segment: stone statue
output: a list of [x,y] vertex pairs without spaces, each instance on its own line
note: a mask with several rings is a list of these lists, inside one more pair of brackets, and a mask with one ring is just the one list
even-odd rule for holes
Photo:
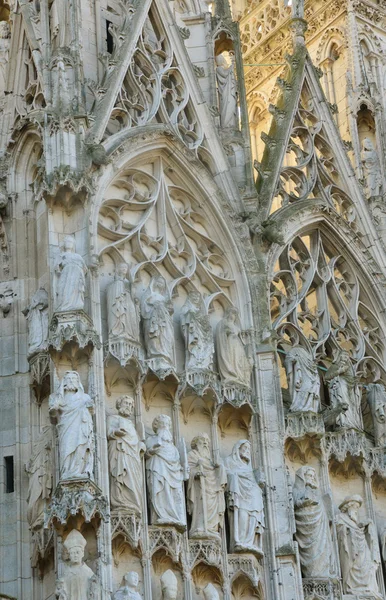
[[175,362],[174,335],[173,318],[172,320],[173,309],[166,282],[163,276],[155,276],[151,281],[141,300],[141,313],[143,321],[144,338],[148,359],[154,359],[158,360],[159,368],[174,366]]
[[329,521],[319,488],[319,484],[315,469],[309,466],[303,466],[296,472],[295,483],[293,490],[293,497],[295,513],[296,531],[296,539],[298,543],[302,575],[306,578],[322,578],[334,576],[335,572],[333,561],[333,546],[330,529]]
[[386,447],[386,391],[384,385],[380,383],[372,383],[367,386],[367,396],[373,419],[374,431],[375,446]]
[[241,331],[238,322],[238,312],[235,308],[231,307],[225,311],[224,316],[217,326],[216,331],[216,350],[218,366],[221,377],[225,384],[239,384],[250,387],[250,383],[252,366],[246,354],[246,350],[240,335]]
[[140,515],[142,510],[143,482],[142,477],[141,452],[145,450],[145,444],[140,441],[133,422],[128,418],[133,414],[134,399],[127,395],[119,398],[115,404],[119,414],[109,416],[107,420],[107,428],[110,475],[110,490],[111,506],[112,510],[128,511]]
[[93,421],[94,403],[88,394],[84,393],[84,388],[80,381],[79,374],[75,371],[67,371],[64,376],[57,391],[49,397],[49,410],[52,421],[57,422],[57,428],[59,443],[59,454],[60,476],[61,480],[77,478],[92,478],[94,461],[94,440]]
[[219,54],[216,58],[216,74],[219,102],[220,121],[221,127],[225,129],[227,128],[238,129],[238,99],[237,84],[234,72],[234,66],[232,62],[229,66],[226,59],[223,54]]
[[342,574],[343,594],[350,594],[357,597],[370,594],[377,598],[381,598],[376,578],[376,573],[380,563],[378,543],[373,522],[369,519],[360,522],[358,513],[363,501],[360,495],[354,495],[346,498],[339,506],[340,512],[337,519],[337,531],[341,569]]
[[337,356],[326,372],[324,378],[328,385],[331,405],[334,408],[340,408],[343,410],[337,418],[336,422],[339,427],[346,428],[362,429],[362,420],[359,391],[356,382],[354,370],[351,361],[349,353],[344,350],[340,350]]
[[30,303],[23,312],[27,319],[28,325],[28,356],[32,356],[34,354],[47,348],[48,328],[48,292],[43,288],[39,288],[33,296]]
[[127,266],[125,263],[117,264],[114,280],[107,288],[107,317],[108,323],[109,339],[120,339],[139,342],[139,302],[133,300],[129,282],[126,277],[127,273]]
[[85,279],[88,269],[82,257],[75,252],[75,239],[71,236],[66,236],[63,241],[62,247],[62,251],[56,264],[55,269],[58,275],[58,279],[56,297],[56,304],[55,311],[60,312],[78,310],[84,309]]
[[247,440],[240,440],[234,445],[231,455],[226,458],[225,463],[228,479],[228,487],[227,491],[228,501],[228,510],[231,540],[231,552],[253,552],[262,555],[262,535],[264,527],[264,510],[262,492],[256,481],[251,462],[251,443]]
[[52,464],[52,432],[50,426],[45,426],[33,447],[32,455],[26,466],[26,471],[29,476],[29,484],[27,502],[27,519],[31,530],[41,529],[44,524],[44,511],[48,504],[51,496],[53,483]]
[[225,510],[224,489],[227,482],[225,468],[221,465],[215,465],[211,458],[209,435],[202,433],[194,437],[191,443],[191,450],[188,454],[188,462],[190,469],[190,475],[187,493],[187,505],[188,511],[192,516],[192,522],[190,532],[190,538],[202,538],[219,537],[219,527],[222,523]]
[[285,359],[285,366],[292,403],[290,409],[291,412],[309,412],[318,413],[320,406],[320,380],[317,367],[312,358],[306,350],[298,345],[289,350]]
[[185,362],[185,370],[190,371],[197,369],[211,369],[213,365],[214,346],[212,329],[210,323],[201,294],[196,291],[190,291],[186,300],[181,310],[181,324],[182,332],[185,342],[186,355]]
[[219,600],[219,594],[217,590],[213,584],[209,582],[203,590],[203,593],[205,600]]
[[137,572],[133,571],[130,571],[125,574],[124,579],[124,585],[117,590],[113,597],[113,600],[142,600],[141,596],[137,590],[139,579]]
[[372,142],[368,137],[363,139],[361,157],[365,174],[367,186],[367,192],[369,197],[372,197],[381,195],[382,182],[380,164],[377,152]]
[[87,542],[81,533],[76,530],[72,530],[68,535],[63,544],[68,554],[69,560],[64,563],[63,572],[63,577],[57,582],[56,593],[56,597],[65,600],[89,600],[92,587],[92,581],[95,576],[93,571],[83,562],[84,550]]
[[70,6],[67,0],[55,0],[51,3],[50,16],[51,40],[54,49],[56,49],[70,46],[71,40],[71,36],[70,32],[71,22]]
[[161,582],[162,600],[177,600],[178,588],[178,582],[176,577],[173,571],[169,569],[161,575]]
[[11,33],[10,26],[7,21],[0,21],[0,96],[3,95],[6,90],[7,80],[7,68],[9,60],[9,52]]
[[171,431],[171,419],[166,415],[161,414],[155,418],[152,425],[154,434],[147,438],[146,466],[147,478],[151,507],[151,523],[157,525],[170,524],[185,527],[186,523],[183,482],[187,477],[182,465],[179,451],[173,443],[173,437]]

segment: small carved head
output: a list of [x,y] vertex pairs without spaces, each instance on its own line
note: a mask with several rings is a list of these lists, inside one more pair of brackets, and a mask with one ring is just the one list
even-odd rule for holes
[[73,236],[69,235],[63,239],[62,246],[62,248],[64,252],[75,252],[76,245],[75,243],[75,239]]
[[161,587],[163,598],[163,600],[176,600],[178,591],[178,584],[177,579],[173,571],[169,569],[161,576]]
[[317,489],[318,487],[318,481],[315,469],[311,467],[309,467],[304,473],[304,477],[305,485],[312,488],[313,489]]
[[351,496],[347,496],[339,506],[342,513],[347,513],[352,520],[357,521],[358,519],[358,514],[359,510],[363,503],[363,500],[361,496],[357,494]]
[[201,301],[201,296],[199,292],[195,290],[189,292],[188,297],[191,302],[196,305],[200,305]]
[[241,446],[240,444],[239,453],[240,457],[244,462],[249,463],[251,459],[251,445],[250,443],[247,439]]
[[163,294],[166,292],[166,282],[165,278],[161,275],[159,275],[154,278],[152,288],[153,286],[153,289],[158,291]]
[[72,530],[67,537],[63,544],[68,553],[70,559],[70,563],[76,565],[81,564],[84,556],[84,550],[87,543],[85,539],[81,533],[77,530]]
[[125,263],[119,263],[116,267],[116,275],[119,277],[125,278],[127,275],[127,264]]
[[80,378],[78,372],[74,371],[67,371],[64,376],[63,381],[63,386],[64,390],[71,391],[78,391],[80,387]]
[[128,587],[135,588],[138,586],[139,578],[138,573],[134,571],[130,571],[125,574],[124,579],[125,583]]
[[118,411],[119,414],[123,416],[128,416],[132,414],[133,413],[134,405],[134,398],[128,395],[124,395],[124,396],[119,397],[116,402],[116,407]]
[[209,451],[210,447],[210,441],[209,436],[205,433],[200,433],[192,439],[191,443],[191,447],[192,449],[196,449],[199,451],[201,450],[205,452]]
[[171,420],[169,416],[164,414],[160,414],[153,420],[152,427],[154,432],[157,433],[159,429],[164,429],[171,430],[171,424],[172,426]]
[[224,316],[224,320],[225,319],[231,322],[236,322],[239,316],[238,311],[236,308],[232,307],[228,307],[225,312]]

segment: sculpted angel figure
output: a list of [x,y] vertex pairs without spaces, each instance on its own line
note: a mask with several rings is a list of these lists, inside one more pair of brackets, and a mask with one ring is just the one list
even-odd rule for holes
[[324,378],[328,385],[332,408],[341,407],[343,411],[337,418],[337,425],[342,428],[347,428],[362,429],[362,420],[359,391],[356,382],[354,370],[351,361],[349,353],[344,350],[340,350],[337,356],[326,372]]
[[340,513],[336,522],[343,587],[343,593],[359,597],[366,595],[381,599],[377,582],[376,575],[380,562],[378,543],[374,523],[369,519],[359,520],[359,510],[363,503],[362,497],[356,494],[345,498],[339,507]]
[[28,355],[31,356],[41,350],[46,350],[48,331],[48,292],[43,288],[39,288],[32,297],[30,303],[23,312],[27,319],[28,325]]
[[262,535],[264,528],[264,509],[262,492],[256,480],[251,461],[251,443],[247,440],[240,440],[234,445],[231,455],[226,458],[225,465],[228,477],[227,493],[228,497],[228,511],[230,526],[232,552],[253,552],[262,555]]
[[215,338],[216,346],[216,351],[218,366],[221,377],[224,383],[237,383],[245,386],[250,387],[250,382],[252,369],[252,365],[247,356],[245,347],[241,337],[241,329],[239,325],[239,317],[237,309],[231,307],[226,310],[222,319],[217,325]]
[[180,317],[181,328],[185,342],[185,348],[186,352],[185,365],[186,370],[203,369],[211,369],[212,367],[214,350],[213,335],[210,323],[201,294],[196,291],[190,291],[186,301],[181,310]]
[[237,112],[238,106],[238,97],[237,84],[234,72],[234,67],[232,63],[229,66],[226,59],[223,54],[219,54],[216,58],[216,73],[219,101],[220,123],[222,128],[229,128],[238,129],[238,116]]
[[320,380],[316,364],[306,350],[300,346],[295,346],[288,351],[285,360],[285,365],[292,402],[290,409],[291,412],[312,412],[317,413],[320,406]]
[[93,424],[94,402],[85,392],[78,373],[74,371],[66,371],[57,391],[49,397],[49,411],[52,420],[57,423],[57,429],[59,441],[59,454],[60,476],[61,480],[77,478],[92,478],[94,462],[94,435]]
[[318,479],[315,470],[309,466],[303,466],[296,472],[295,483],[293,490],[293,497],[295,513],[296,531],[296,539],[298,543],[302,575],[306,578],[331,577],[335,572],[333,558],[334,554],[329,521],[320,491]]
[[166,415],[161,414],[154,419],[152,424],[154,435],[149,436],[146,441],[147,450],[146,455],[146,468],[151,507],[151,523],[161,525],[167,524],[185,527],[186,523],[183,482],[188,475],[181,462],[180,452],[174,444],[171,429],[171,419]]
[[143,492],[141,457],[141,452],[145,451],[145,444],[139,438],[133,422],[128,418],[133,414],[134,399],[128,395],[118,398],[116,405],[119,414],[109,416],[107,420],[108,452],[109,456],[111,509],[133,512],[140,515],[142,508],[141,500]]
[[51,426],[45,426],[33,447],[32,455],[26,466],[26,471],[29,476],[29,484],[27,502],[27,519],[31,529],[38,529],[44,526],[44,511],[48,504],[51,496],[53,483],[52,462],[52,445]]
[[75,250],[75,240],[73,236],[66,236],[63,241],[61,253],[55,267],[58,277],[56,296],[56,305],[55,310],[59,312],[78,310],[84,309],[85,280],[88,269],[83,259]]
[[138,301],[133,300],[131,288],[130,284],[126,277],[127,275],[127,266],[124,262],[117,265],[114,280],[107,288],[107,314],[109,338],[114,339],[124,339],[135,342],[139,342],[139,320],[140,318]]
[[148,359],[159,359],[164,364],[174,367],[175,361],[174,331],[172,313],[173,315],[173,309],[166,282],[163,276],[153,277],[148,288],[143,295],[141,301],[141,313],[143,321],[144,338]]

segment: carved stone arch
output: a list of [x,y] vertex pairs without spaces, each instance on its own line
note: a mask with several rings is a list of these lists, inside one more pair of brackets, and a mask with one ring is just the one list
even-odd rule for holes
[[24,119],[19,119],[19,125],[12,139],[12,146],[9,144],[9,153],[10,157],[9,166],[9,190],[13,193],[19,194],[24,191],[32,199],[33,186],[38,175],[38,162],[43,152],[43,143],[40,131],[28,122],[26,125]]
[[341,27],[331,27],[326,30],[321,39],[319,43],[316,58],[317,65],[330,55],[330,50],[332,45],[335,44],[341,53],[343,47],[347,47],[347,37],[345,28]]
[[251,596],[260,600],[264,600],[264,592],[261,580],[256,581],[250,572],[240,568],[231,578],[230,585],[232,593],[232,597],[235,600],[245,600]]
[[384,52],[382,42],[379,37],[375,34],[373,29],[367,24],[363,24],[360,31],[359,36],[359,42],[364,41],[366,44],[370,53],[373,52],[380,56],[384,56]]
[[269,99],[267,95],[263,92],[255,90],[251,93],[250,97],[249,106],[249,121],[251,122],[255,121],[258,114],[260,114],[268,109]]

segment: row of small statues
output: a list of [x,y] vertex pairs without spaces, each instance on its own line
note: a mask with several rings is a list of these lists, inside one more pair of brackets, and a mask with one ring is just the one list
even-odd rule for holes
[[[127,278],[127,265],[122,263],[117,265],[114,280],[107,286],[107,319],[109,344],[125,344],[140,345],[140,322],[142,321],[143,338],[148,361],[156,361],[159,369],[176,369],[175,340],[173,318],[173,306],[165,278],[160,275],[154,276],[140,300],[133,297],[131,285]],[[250,387],[252,364],[247,355],[241,335],[238,312],[233,306],[226,310],[223,318],[217,325],[214,345],[212,328],[203,298],[198,291],[190,291],[180,313],[180,325],[186,348],[185,365],[186,371],[203,370],[212,370],[216,345],[217,362],[222,382]],[[75,250],[75,239],[68,235],[63,242],[62,251],[57,261],[55,270],[57,274],[55,312],[62,312],[83,310],[86,282],[87,267],[83,259]],[[48,293],[41,287],[32,298],[30,304],[24,311],[29,323],[28,337],[29,345],[28,352],[29,356],[46,347],[48,332]]]
[[[363,430],[360,389],[357,383],[354,370],[349,353],[341,349],[324,375],[324,379],[328,386],[330,400],[332,408],[341,410],[336,419],[338,427]],[[320,392],[321,380],[317,366],[307,350],[300,346],[295,346],[286,353],[285,365],[291,398],[290,412],[320,412]],[[384,385],[380,383],[367,384],[367,399],[373,416],[375,444],[379,446],[386,446],[386,391]]]
[[[382,598],[377,581],[377,572],[381,562],[376,526],[370,518],[360,519],[359,511],[363,504],[362,496],[355,494],[347,497],[339,504],[339,511],[334,517],[332,508],[326,508],[319,486],[318,478],[314,468],[306,465],[297,470],[293,492],[296,528],[296,534],[303,577],[312,580],[323,578],[339,578],[339,569],[336,561],[331,526],[334,520],[336,529],[343,593],[357,598],[361,597]],[[383,558],[386,561],[386,529],[381,538]]]
[[[184,440],[180,439],[177,447],[173,441],[171,417],[163,414],[156,417],[152,422],[153,434],[146,437],[146,444],[138,433],[131,418],[134,407],[134,398],[123,395],[116,403],[118,414],[107,416],[107,431],[110,478],[110,505],[112,511],[135,514],[140,517],[143,510],[144,484],[142,474],[142,455],[145,455],[147,487],[150,504],[151,524],[175,526],[184,530],[187,525],[185,505],[184,481],[188,481],[187,492],[187,510],[191,517],[190,538],[219,538],[225,510],[225,491],[227,496],[232,551],[248,551],[261,554],[261,536],[264,526],[264,513],[262,492],[257,482],[251,462],[251,446],[249,440],[240,440],[234,445],[231,455],[227,457],[224,464],[216,464],[212,461],[209,437],[204,433],[196,435],[191,442],[191,450],[187,454]],[[53,422],[57,424],[60,481],[67,481],[93,478],[95,445],[93,420],[94,402],[84,390],[77,372],[69,371],[64,376],[57,391],[49,398],[49,411]],[[30,475],[28,506],[28,519],[32,529],[41,527],[45,505],[51,493],[52,481],[48,471],[51,462],[47,431],[44,431],[27,469]]]

